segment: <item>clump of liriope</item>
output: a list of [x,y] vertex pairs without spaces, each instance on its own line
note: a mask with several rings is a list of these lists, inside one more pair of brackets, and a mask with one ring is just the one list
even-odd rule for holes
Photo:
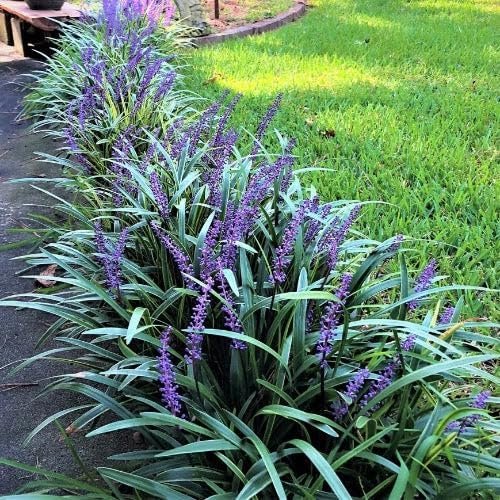
[[[489,391],[498,381],[491,369],[498,341],[480,333],[493,324],[460,317],[463,299],[444,305],[438,298],[444,293],[459,292],[469,287],[445,286],[434,259],[423,265],[421,271],[407,270],[404,256],[412,247],[401,235],[379,243],[355,230],[356,220],[363,215],[362,203],[350,201],[321,202],[313,187],[305,188],[293,170],[293,141],[280,137],[281,151],[274,155],[262,148],[263,137],[278,107],[281,96],[272,104],[251,140],[229,127],[230,114],[239,99],[224,96],[195,118],[174,115],[160,128],[146,121],[134,128],[120,128],[109,148],[98,153],[84,141],[65,159],[53,160],[67,167],[65,186],[76,191],[85,179],[87,189],[79,192],[79,205],[61,204],[59,208],[79,225],[25,260],[32,266],[57,264],[60,273],[53,279],[61,284],[52,294],[31,296],[28,303],[12,297],[1,305],[35,307],[59,317],[48,332],[66,345],[64,357],[73,349],[83,370],[47,388],[77,391],[90,400],[90,408],[70,407],[72,429],[91,430],[88,436],[132,428],[143,436],[145,447],[112,457],[127,462],[123,469],[102,467],[96,471],[109,487],[100,487],[93,478],[86,483],[40,471],[48,479],[26,486],[28,492],[63,488],[74,496],[84,491],[102,498],[134,498],[141,494],[161,498],[413,498],[459,497],[480,490],[486,495],[500,486],[492,476],[498,466],[495,423],[485,410],[497,401]],[[137,104],[154,108],[156,87],[148,87],[141,102],[142,79],[149,80],[150,65],[143,65],[131,87],[130,113]],[[63,128],[77,125],[77,111],[67,116]],[[94,119],[93,107],[82,107],[86,122]],[[78,111],[84,95],[69,103]],[[58,414],[39,425],[37,432],[57,418]],[[122,26],[112,24],[111,40]],[[172,96],[166,91],[159,102],[169,102]],[[112,422],[99,427],[102,415]],[[111,108],[94,106],[105,115]]]
[[120,0],[106,0],[98,14],[87,14],[81,22],[66,26],[61,39],[57,41],[55,54],[46,63],[43,69],[34,73],[35,82],[31,84],[32,90],[26,97],[24,103],[24,116],[36,119],[34,127],[65,141],[65,145],[92,175],[103,171],[102,159],[110,158],[117,142],[132,134],[140,134],[141,128],[146,127],[151,130],[166,129],[172,116],[179,118],[193,100],[186,91],[177,91],[181,77],[176,70],[183,65],[178,53],[179,35],[184,28],[172,22],[173,3],[169,0],[124,2]]
[[[493,399],[486,391],[496,378],[486,370],[498,341],[474,331],[492,324],[459,320],[462,299],[453,306],[435,300],[440,293],[462,288],[442,285],[433,259],[411,280],[401,248],[405,240],[399,235],[380,244],[355,232],[355,221],[362,216],[362,203],[347,201],[321,203],[313,188],[305,189],[293,172],[293,141],[282,140],[282,153],[271,156],[255,139],[251,144],[226,125],[234,100],[224,107],[221,99],[189,124],[176,123],[165,137],[149,136],[152,154],[148,162],[138,165],[132,139],[119,157],[125,183],[99,184],[100,199],[107,201],[80,214],[85,225],[27,259],[30,264],[57,264],[65,271],[56,279],[71,286],[57,294],[66,302],[37,298],[36,305],[64,319],[50,331],[64,330],[62,341],[89,352],[81,361],[87,369],[49,388],[80,391],[96,403],[72,422],[72,428],[87,428],[105,413],[115,421],[90,432],[89,436],[129,428],[142,433],[147,447],[114,457],[130,462],[127,472],[105,468],[97,470],[102,477],[155,496],[205,498],[214,495],[315,498],[334,492],[338,497],[416,494],[430,498],[443,493],[496,487],[488,472],[496,461],[492,422],[484,410]],[[466,467],[468,480],[454,466],[458,463]],[[248,154],[242,153],[236,144],[247,145]],[[270,121],[273,105],[262,122]],[[20,305],[15,299],[3,305]]]

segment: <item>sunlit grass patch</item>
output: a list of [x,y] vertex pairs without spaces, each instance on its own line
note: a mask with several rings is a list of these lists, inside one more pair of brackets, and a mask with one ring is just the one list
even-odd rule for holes
[[343,0],[316,0],[306,17],[277,31],[253,38],[234,41],[197,51],[192,55],[193,73],[188,76],[194,89],[210,98],[225,88],[245,94],[236,122],[247,127],[255,124],[271,98],[276,92],[285,92],[282,109],[275,126],[298,140],[299,164],[331,167],[332,173],[321,172],[311,177],[326,199],[356,197],[362,200],[381,200],[393,204],[365,209],[364,224],[380,238],[400,232],[425,240],[419,247],[423,253],[436,255],[443,272],[450,274],[455,281],[465,281],[480,285],[495,286],[495,256],[498,252],[496,213],[498,192],[495,181],[495,166],[498,160],[496,122],[498,118],[498,88],[494,70],[499,55],[494,33],[500,17],[494,1],[464,1],[354,2]]

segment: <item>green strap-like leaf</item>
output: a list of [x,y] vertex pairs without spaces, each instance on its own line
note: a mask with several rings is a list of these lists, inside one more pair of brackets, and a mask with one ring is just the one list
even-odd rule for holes
[[338,476],[332,467],[320,452],[310,444],[305,441],[298,439],[290,440],[290,443],[302,451],[310,460],[330,487],[333,493],[337,496],[339,500],[352,500],[351,496]]
[[126,485],[149,494],[156,498],[161,498],[171,500],[192,500],[192,497],[183,494],[167,486],[156,481],[125,472],[119,471],[114,469],[101,467],[97,469],[100,475],[104,478],[110,479],[121,484]]
[[238,450],[238,447],[231,443],[223,439],[214,439],[212,440],[198,441],[174,448],[158,454],[156,458],[168,457],[173,456],[186,454],[199,453],[213,452],[231,450]]

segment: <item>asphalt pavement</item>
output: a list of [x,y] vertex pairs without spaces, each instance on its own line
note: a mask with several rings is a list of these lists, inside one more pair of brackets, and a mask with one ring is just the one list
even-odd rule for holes
[[[30,432],[44,419],[71,404],[81,404],[71,393],[53,393],[49,396],[35,399],[46,383],[68,368],[54,362],[42,361],[9,377],[9,372],[20,361],[41,351],[36,346],[37,341],[51,323],[51,316],[33,311],[0,307],[0,458],[6,458],[75,476],[79,475],[79,469],[75,464],[69,450],[64,444],[56,427],[52,425],[46,428],[25,448],[22,443]],[[40,62],[16,56],[11,49],[0,43],[0,246],[20,240],[21,235],[9,230],[29,225],[29,213],[44,211],[51,216],[50,199],[26,184],[7,182],[13,179],[58,176],[57,168],[37,161],[37,152],[55,153],[57,146],[52,139],[30,132],[29,123],[17,119],[21,106],[21,101],[30,81],[28,74],[41,66]],[[25,248],[13,248],[0,252],[0,297],[33,291],[34,285],[33,280],[21,278],[18,274],[24,267],[22,260],[11,260],[29,250]],[[91,466],[102,463],[104,457],[115,449],[128,448],[128,434],[104,439],[88,440],[76,435],[75,444],[82,459]],[[18,487],[33,478],[31,474],[0,465],[0,494],[12,493]],[[69,421],[63,418],[61,422],[65,426]]]

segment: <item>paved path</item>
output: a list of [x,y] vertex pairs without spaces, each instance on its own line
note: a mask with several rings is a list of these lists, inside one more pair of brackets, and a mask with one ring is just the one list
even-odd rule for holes
[[[50,323],[49,316],[29,311],[19,311],[9,308],[0,308],[0,457],[8,458],[54,470],[76,474],[70,453],[61,441],[57,430],[51,426],[36,437],[28,447],[22,447],[22,443],[31,430],[46,417],[66,407],[68,395],[61,393],[33,401],[48,377],[57,375],[58,365],[45,362],[38,363],[8,379],[8,371],[18,360],[32,356],[36,352],[35,345],[39,337]],[[41,65],[35,61],[18,57],[7,47],[0,43],[0,245],[13,241],[17,236],[7,232],[9,228],[21,227],[23,220],[35,208],[24,206],[28,203],[40,206],[48,201],[42,195],[27,185],[6,183],[5,181],[17,178],[51,175],[49,166],[37,161],[34,151],[54,153],[55,145],[51,140],[28,132],[26,123],[16,121],[25,84],[30,80],[24,75]],[[32,280],[18,278],[15,274],[23,268],[22,262],[10,259],[24,253],[27,249],[14,249],[0,253],[0,297],[33,290]],[[0,494],[9,492],[32,477],[25,472],[0,466]],[[86,461],[93,462],[92,456],[106,456],[107,452],[98,441],[85,441],[85,448],[78,439],[76,443]],[[39,383],[39,386],[29,386],[6,390],[1,384],[13,382]]]

